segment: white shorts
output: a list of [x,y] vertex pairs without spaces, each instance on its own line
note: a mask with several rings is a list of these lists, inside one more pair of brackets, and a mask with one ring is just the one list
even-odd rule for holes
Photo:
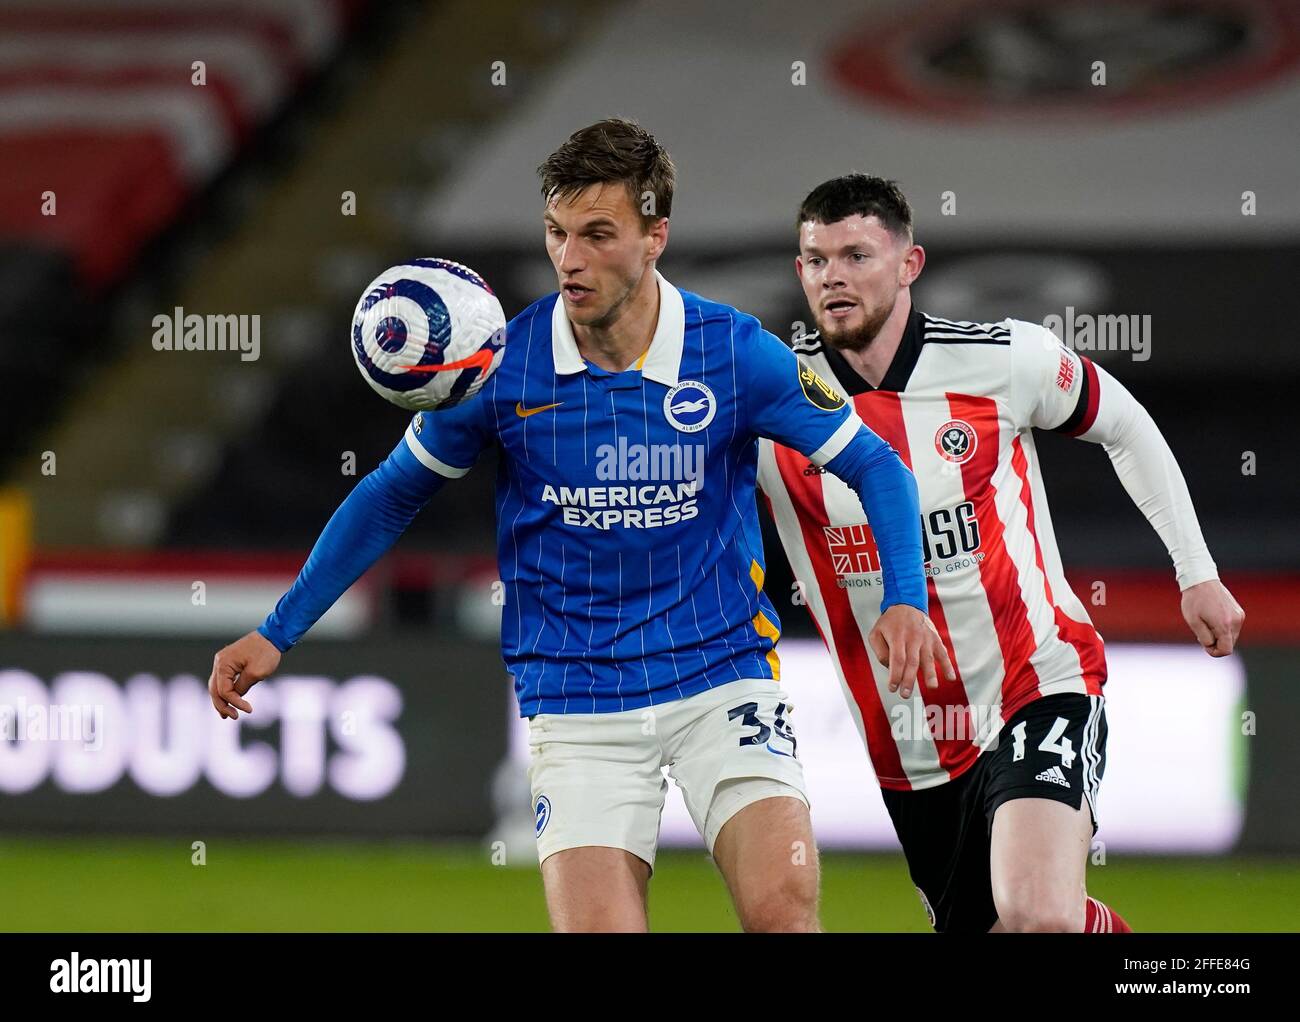
[[745,806],[768,797],[790,796],[809,804],[789,720],[792,709],[787,695],[771,679],[751,679],[731,683],[672,702],[646,708],[608,713],[538,714],[530,719],[530,777],[540,860],[565,849],[592,845],[627,849],[653,867],[661,816],[668,787],[664,767],[683,793],[687,810],[711,853],[721,827]]

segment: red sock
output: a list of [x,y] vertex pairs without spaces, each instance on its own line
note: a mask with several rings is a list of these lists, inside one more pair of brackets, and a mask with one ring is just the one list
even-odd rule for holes
[[1131,928],[1122,917],[1100,901],[1089,896],[1086,901],[1085,933],[1127,933],[1132,932]]

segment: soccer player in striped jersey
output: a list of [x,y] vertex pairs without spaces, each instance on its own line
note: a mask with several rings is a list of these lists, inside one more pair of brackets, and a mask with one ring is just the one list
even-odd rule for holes
[[985,324],[924,315],[913,306],[910,288],[923,269],[925,252],[913,242],[911,208],[893,181],[855,174],[825,182],[808,195],[798,213],[799,252],[794,265],[819,332],[792,343],[797,355],[903,457],[916,476],[921,504],[930,613],[958,670],[927,691],[873,663],[882,582],[875,520],[847,487],[780,441],[761,444],[759,479],[792,566],[834,663],[930,920],[939,931],[1050,930],[1105,932],[1128,928],[1121,918],[1085,893],[1085,861],[1097,823],[1097,794],[1105,760],[1106,725],[1102,695],[1106,669],[1102,641],[1063,575],[1031,429],[1049,429],[1103,445],[1124,487],[1162,539],[1173,560],[1187,624],[1211,656],[1229,655],[1245,615],[1219,580],[1177,463],[1151,417],[1111,374],[1065,347],[1043,326],[1011,319]]
[[[577,132],[541,166],[546,246],[561,287],[512,319],[501,365],[476,396],[452,409],[418,415],[386,461],[359,483],[327,525],[294,585],[259,629],[216,654],[210,685],[214,706],[224,717],[250,711],[244,695],[398,536],[444,481],[465,475],[485,446],[498,446],[497,546],[506,599],[502,623],[503,655],[530,730],[532,787],[539,854],[552,925],[559,930],[640,930],[647,926],[646,898],[669,771],[722,873],[746,930],[816,930],[818,867],[788,698],[779,685],[778,616],[764,588],[764,563],[755,494],[759,436],[772,437],[840,477],[872,512],[884,573],[883,612],[872,635],[892,656],[898,678],[952,667],[929,619],[915,483],[895,452],[863,425],[851,407],[750,316],[672,286],[655,268],[667,242],[675,172],[670,158],[643,128],[612,119]],[[491,682],[440,677],[434,670],[429,684]]]

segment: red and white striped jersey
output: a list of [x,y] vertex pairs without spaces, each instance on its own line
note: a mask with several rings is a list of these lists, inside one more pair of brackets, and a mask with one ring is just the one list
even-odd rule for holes
[[887,689],[888,671],[875,661],[866,640],[879,615],[882,585],[877,548],[861,502],[848,486],[792,449],[763,440],[758,477],[792,567],[834,663],[881,786],[902,791],[936,786],[963,773],[1015,712],[1036,698],[1065,691],[1100,696],[1106,673],[1102,640],[1064,578],[1030,427],[1083,434],[1096,416],[1099,387],[1093,364],[1063,346],[1049,330],[1029,322],[971,323],[938,319],[913,310],[897,353],[878,389],[870,387],[833,348],[815,336],[795,341],[795,352],[851,402],[866,425],[892,445],[916,476],[922,514],[930,613],[957,671],[956,681],[941,679],[938,692],[918,684],[907,702]]

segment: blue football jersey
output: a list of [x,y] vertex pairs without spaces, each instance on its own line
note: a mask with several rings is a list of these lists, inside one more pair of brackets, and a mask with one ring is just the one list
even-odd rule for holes
[[[541,299],[510,322],[503,361],[479,394],[455,408],[417,414],[393,458],[401,466],[453,479],[466,473],[486,446],[500,445],[496,500],[498,556],[505,597],[502,625],[503,658],[514,680],[522,714],[605,712],[647,707],[747,677],[779,678],[779,617],[764,587],[765,566],[755,494],[758,437],[769,437],[825,464],[867,432],[850,406],[750,315],[675,288],[659,275],[660,312],[653,340],[638,363],[624,372],[610,373],[583,360],[558,294]],[[915,571],[895,600],[925,607],[918,538]]]

